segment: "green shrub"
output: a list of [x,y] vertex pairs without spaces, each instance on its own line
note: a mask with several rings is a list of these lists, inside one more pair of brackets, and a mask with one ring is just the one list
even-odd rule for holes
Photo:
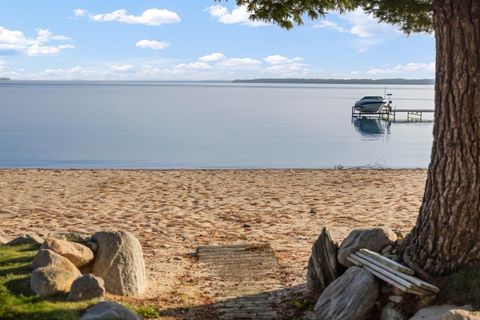
[[133,310],[141,316],[147,319],[150,318],[159,318],[161,315],[160,311],[157,307],[153,305],[139,306],[133,306],[129,305],[126,307],[128,307]]

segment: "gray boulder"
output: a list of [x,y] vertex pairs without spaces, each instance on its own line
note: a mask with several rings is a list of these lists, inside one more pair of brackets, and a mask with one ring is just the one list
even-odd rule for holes
[[380,252],[382,248],[388,245],[392,245],[397,239],[397,235],[389,228],[383,228],[377,227],[375,228],[354,229],[342,242],[338,251],[338,260],[343,266],[349,267],[354,265],[347,260],[347,257],[351,254],[362,248],[365,248],[375,252]]
[[40,246],[44,241],[42,238],[37,235],[33,234],[26,234],[18,237],[14,239],[7,243],[7,245],[13,246],[14,245],[29,245]]
[[88,241],[89,237],[89,236],[86,235],[78,232],[58,232],[53,234],[52,233],[51,237],[72,242],[80,243],[84,243]]
[[452,310],[464,310],[471,311],[472,307],[469,305],[462,306],[450,305],[434,305],[436,306],[431,306],[418,310],[413,317],[410,318],[410,320],[438,320],[447,315],[448,312]]
[[406,318],[399,310],[395,309],[394,305],[393,303],[389,303],[383,307],[380,317],[380,320],[406,320]]
[[32,262],[32,269],[35,269],[50,266],[56,267],[65,271],[73,274],[76,278],[82,275],[76,266],[66,258],[51,250],[47,249],[40,249],[37,253]]
[[92,274],[86,274],[76,279],[73,283],[67,299],[71,301],[77,301],[88,300],[97,298],[101,298],[105,293],[104,283],[103,279],[97,277]]
[[339,273],[339,266],[337,260],[337,251],[338,247],[332,239],[330,234],[324,226],[318,238],[312,246],[312,252],[308,263],[307,278],[307,288],[309,293],[314,296],[318,297],[327,286],[336,279]]
[[360,320],[367,319],[371,314],[375,307],[375,302],[378,296],[379,290],[379,286],[377,281],[374,276],[362,268],[356,267],[351,267],[345,273],[330,284],[323,292],[316,304],[314,309],[313,320]]
[[117,302],[108,302],[101,302],[89,308],[82,316],[79,320],[142,320],[143,318],[134,312],[130,310]]
[[52,238],[74,242],[85,244],[91,236],[78,232],[56,232],[51,235]]
[[469,311],[460,309],[449,310],[445,315],[442,316],[440,320],[480,320],[480,312]]
[[92,240],[98,244],[98,249],[91,269],[91,273],[102,278],[105,282],[106,291],[114,294],[127,296],[143,294],[146,288],[146,276],[144,259],[141,245],[139,241],[132,233],[122,231],[116,232],[99,232],[93,235]]
[[64,293],[69,292],[72,284],[76,277],[71,273],[56,267],[50,266],[36,269],[32,272],[30,282],[30,287],[32,291],[36,294],[40,296],[47,296],[59,293]]
[[80,267],[84,266],[93,261],[94,257],[92,250],[88,247],[79,243],[54,238],[50,237],[42,244],[41,249],[49,249],[63,256],[72,262],[75,266]]

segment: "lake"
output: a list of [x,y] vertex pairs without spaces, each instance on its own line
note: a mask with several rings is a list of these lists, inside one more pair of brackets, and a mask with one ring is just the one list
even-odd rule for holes
[[[29,167],[47,168],[332,168],[336,166],[355,167],[426,168],[430,160],[433,122],[407,122],[403,121],[391,122],[369,119],[351,119],[351,106],[364,95],[384,95],[385,87],[377,85],[334,85],[248,84],[204,82],[50,82],[0,81],[0,167],[7,168]],[[386,92],[392,94],[393,105],[399,108],[434,108],[434,86],[390,85]]]

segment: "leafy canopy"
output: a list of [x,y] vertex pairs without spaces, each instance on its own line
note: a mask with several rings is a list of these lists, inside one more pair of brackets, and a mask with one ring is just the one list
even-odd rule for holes
[[328,12],[335,11],[342,13],[360,8],[366,12],[372,14],[380,21],[398,25],[402,31],[407,33],[418,32],[431,32],[433,28],[432,23],[432,0],[236,0],[237,5],[246,7],[251,14],[250,19],[275,23],[284,28],[288,29],[292,28],[295,24],[303,24],[304,17],[307,16],[313,20],[325,16]]

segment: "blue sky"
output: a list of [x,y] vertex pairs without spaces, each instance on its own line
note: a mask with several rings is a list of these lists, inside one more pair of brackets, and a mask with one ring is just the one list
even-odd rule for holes
[[379,23],[359,10],[342,15],[332,13],[316,21],[306,20],[305,25],[286,31],[275,25],[251,22],[245,9],[236,7],[233,1],[216,2],[212,0],[41,0],[1,0],[0,5],[0,76],[23,79],[137,80],[226,80],[244,78],[279,77],[334,78],[385,78],[394,77],[417,78],[433,78],[435,54],[434,38],[429,34],[404,35],[393,26]]

